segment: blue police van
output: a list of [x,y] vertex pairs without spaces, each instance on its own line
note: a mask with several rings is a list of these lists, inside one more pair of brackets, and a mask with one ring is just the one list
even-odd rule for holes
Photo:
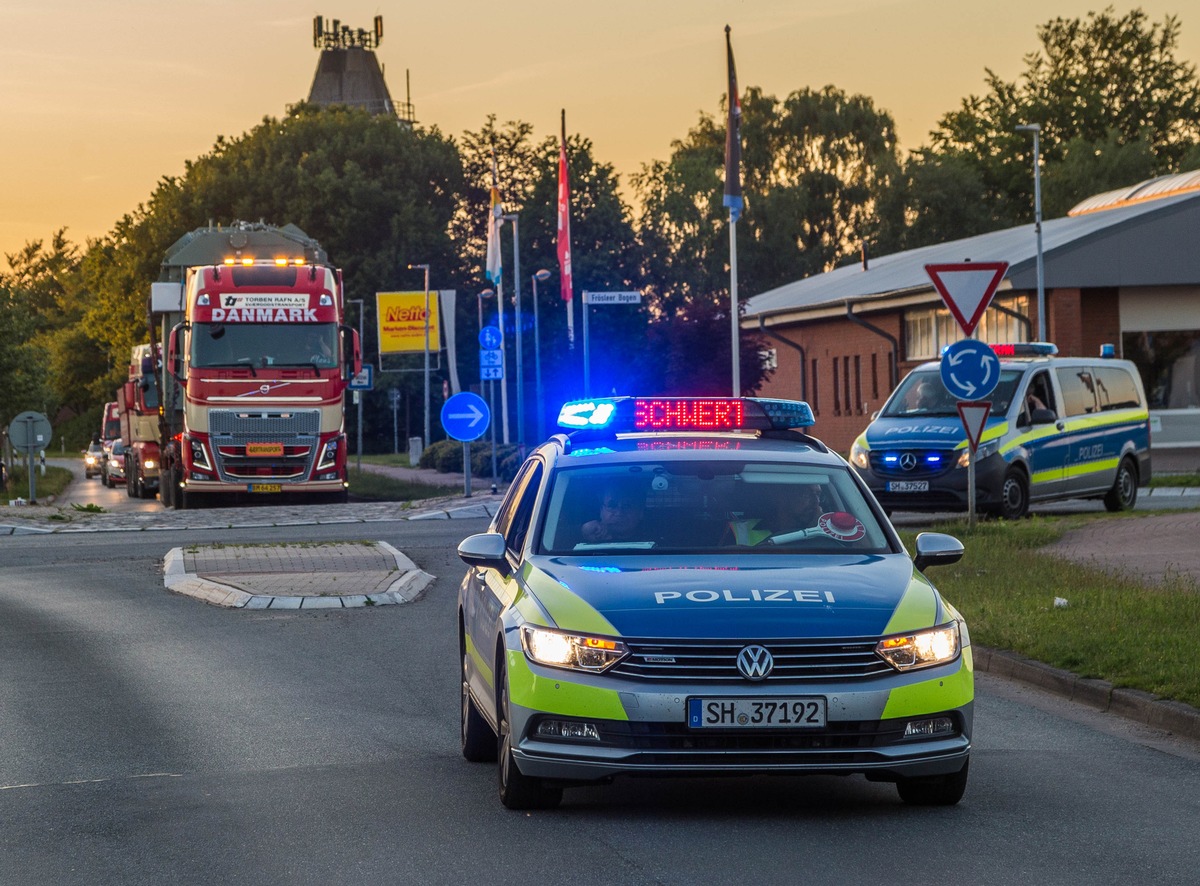
[[[1057,357],[1057,347],[1048,343],[992,345],[999,358],[999,381],[988,399],[992,405],[975,453],[976,504],[981,511],[1012,519],[1025,516],[1031,503],[1077,498],[1102,499],[1108,511],[1130,510],[1136,503],[1138,488],[1151,480],[1149,412],[1140,375],[1132,362],[1105,357],[1077,358]],[[972,457],[956,400],[942,382],[938,361],[921,365],[908,374],[852,447],[849,461],[886,510],[961,511],[968,509],[967,468]]]

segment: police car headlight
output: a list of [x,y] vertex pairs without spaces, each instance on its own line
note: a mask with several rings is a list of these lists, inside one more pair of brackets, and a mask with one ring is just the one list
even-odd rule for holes
[[851,447],[849,460],[853,466],[866,470],[869,464],[869,456],[866,448],[856,441]]
[[[975,455],[976,464],[998,452],[999,446],[999,441],[995,440],[981,445],[977,447]],[[961,453],[957,462],[957,467],[964,468],[970,464],[971,458],[970,449],[968,448]]]
[[532,661],[547,666],[601,672],[613,666],[628,654],[628,649],[623,643],[607,638],[576,634],[526,625],[522,630],[522,642],[525,653]]
[[895,669],[904,671],[943,664],[957,658],[960,648],[960,636],[958,622],[928,630],[885,638],[877,643],[876,652]]

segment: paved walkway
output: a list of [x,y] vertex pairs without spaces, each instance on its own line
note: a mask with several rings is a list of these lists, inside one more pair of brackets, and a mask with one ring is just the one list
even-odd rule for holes
[[1192,512],[1149,516],[1133,516],[1118,520],[1093,521],[1082,527],[1069,532],[1046,551],[1078,563],[1095,566],[1110,572],[1135,575],[1140,579],[1161,583],[1173,579],[1183,579],[1200,588],[1200,512]]

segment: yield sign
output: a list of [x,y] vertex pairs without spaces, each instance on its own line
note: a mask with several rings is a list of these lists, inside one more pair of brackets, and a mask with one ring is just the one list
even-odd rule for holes
[[966,336],[971,336],[978,323],[993,297],[1008,268],[1008,262],[979,262],[977,263],[931,264],[925,265],[925,269],[940,295]]
[[970,453],[974,454],[980,441],[981,434],[990,413],[991,401],[958,401],[957,408],[969,441]]

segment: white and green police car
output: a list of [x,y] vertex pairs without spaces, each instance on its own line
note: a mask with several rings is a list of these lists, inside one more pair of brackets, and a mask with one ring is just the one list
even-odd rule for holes
[[[1092,358],[1056,357],[1057,348],[1050,343],[993,344],[999,360],[999,380],[988,400],[992,405],[974,456],[976,501],[980,510],[1013,519],[1025,516],[1031,503],[1077,498],[1101,498],[1109,511],[1129,510],[1135,506],[1139,487],[1151,479],[1150,420],[1141,378],[1133,362],[1105,357]],[[850,462],[886,510],[963,511],[968,508],[968,466],[971,456],[966,433],[954,399],[941,380],[939,363],[930,361],[907,375],[851,449]]]
[[[470,761],[497,761],[500,800],[509,808],[543,808],[559,804],[564,788],[633,775],[861,774],[874,781],[895,782],[902,800],[918,804],[955,804],[967,785],[974,694],[971,644],[964,620],[922,573],[928,566],[959,561],[963,546],[949,535],[923,533],[912,558],[866,487],[843,459],[800,429],[814,423],[807,403],[759,399],[626,398],[569,403],[560,414],[561,433],[537,448],[523,464],[488,531],[463,540],[457,552],[469,566],[458,596],[462,698],[462,753]],[[802,501],[816,504],[806,512],[790,506]]]

